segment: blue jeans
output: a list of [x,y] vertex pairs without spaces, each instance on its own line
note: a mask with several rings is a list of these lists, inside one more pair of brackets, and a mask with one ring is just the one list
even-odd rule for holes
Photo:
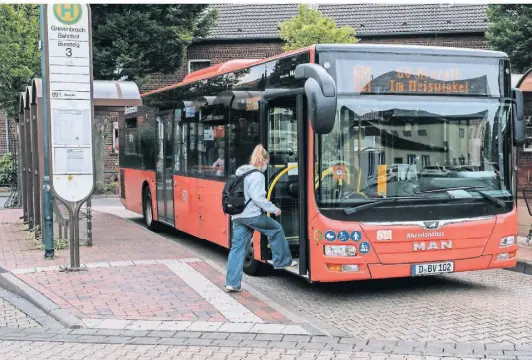
[[290,265],[292,261],[291,253],[283,230],[280,224],[271,218],[264,215],[248,218],[241,218],[233,220],[233,233],[231,247],[228,259],[226,281],[226,286],[231,286],[237,288],[241,286],[244,259],[252,238],[254,230],[262,233],[267,236],[271,251],[274,268],[282,268]]

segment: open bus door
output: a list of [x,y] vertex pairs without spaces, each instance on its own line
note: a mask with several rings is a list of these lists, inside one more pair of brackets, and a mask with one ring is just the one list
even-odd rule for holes
[[174,199],[173,195],[174,191],[172,178],[173,176],[174,157],[173,146],[173,112],[166,111],[158,114],[156,118],[157,122],[157,149],[158,149],[156,161],[156,189],[157,209],[158,219],[164,223],[169,225],[174,226]]
[[[305,184],[307,165],[306,131],[305,120],[304,94],[284,96],[272,97],[261,103],[261,141],[270,154],[270,161],[266,176],[266,186],[267,198],[280,208],[282,212],[280,216],[269,215],[281,224],[289,243],[293,258],[300,264],[289,271],[308,278],[308,251],[309,247],[306,224],[307,214]],[[272,257],[266,237],[262,236],[261,241],[261,259],[271,262]]]

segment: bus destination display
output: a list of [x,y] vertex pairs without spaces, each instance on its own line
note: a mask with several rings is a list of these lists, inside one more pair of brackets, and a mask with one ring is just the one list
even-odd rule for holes
[[359,93],[394,93],[399,94],[403,93],[410,94],[450,94],[479,95],[487,93],[487,81],[486,76],[474,78],[465,78],[462,74],[459,68],[441,68],[439,69],[419,67],[398,67],[385,73],[376,77],[372,67],[368,65],[355,65],[352,70],[352,74],[354,82],[354,92]]

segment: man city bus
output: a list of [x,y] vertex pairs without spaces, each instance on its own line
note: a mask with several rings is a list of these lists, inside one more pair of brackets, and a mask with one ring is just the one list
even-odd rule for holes
[[[317,45],[263,60],[234,60],[190,73],[180,83],[143,94],[143,107],[127,114],[120,126],[120,198],[127,209],[143,214],[147,227],[156,231],[162,224],[229,248],[232,225],[220,206],[225,179],[244,163],[256,145],[262,143],[272,156],[266,174],[268,198],[283,211],[277,219],[283,227],[299,266],[289,270],[315,283],[429,275],[516,266],[517,236],[515,148],[524,141],[524,116],[522,92],[511,87],[508,55],[500,52],[450,48],[356,44],[352,45]],[[255,234],[243,268],[250,275],[267,270],[271,257],[266,240]],[[224,170],[212,167],[222,153]]]

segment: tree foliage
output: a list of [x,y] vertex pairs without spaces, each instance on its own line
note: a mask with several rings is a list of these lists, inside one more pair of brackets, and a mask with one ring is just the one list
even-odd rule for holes
[[40,75],[39,24],[39,5],[24,4],[12,5],[0,4],[0,109],[4,109],[9,117],[15,116],[18,112],[19,96],[20,92],[24,91],[34,77]]
[[114,79],[125,77],[129,80],[135,80],[147,74],[158,72],[169,73],[178,69],[181,65],[188,45],[195,39],[206,36],[214,24],[217,18],[217,12],[204,4],[182,4],[146,5],[120,4],[118,5],[92,5],[93,47],[94,75],[96,79]]
[[306,4],[301,4],[298,9],[298,15],[281,23],[280,26],[280,37],[285,41],[284,50],[289,51],[314,44],[323,43],[338,43],[353,44],[358,42],[355,29],[349,26],[337,27],[335,21],[331,18],[325,16],[318,10],[309,8]]
[[[214,25],[217,18],[217,12],[204,4],[184,4],[144,5],[126,4],[112,5],[91,5],[93,40],[93,63],[95,79],[119,79],[138,80],[148,74],[157,72],[168,73],[175,71],[181,66],[187,47],[193,40],[206,36]],[[29,85],[32,78],[40,76],[39,25],[39,5],[16,5],[0,4],[0,108],[7,109],[9,117],[16,114],[19,95]]]
[[528,4],[493,4],[488,7],[488,17],[489,25],[486,37],[489,43],[494,49],[506,52],[510,57],[512,65],[514,71],[520,72],[524,71],[532,66],[532,5]]

